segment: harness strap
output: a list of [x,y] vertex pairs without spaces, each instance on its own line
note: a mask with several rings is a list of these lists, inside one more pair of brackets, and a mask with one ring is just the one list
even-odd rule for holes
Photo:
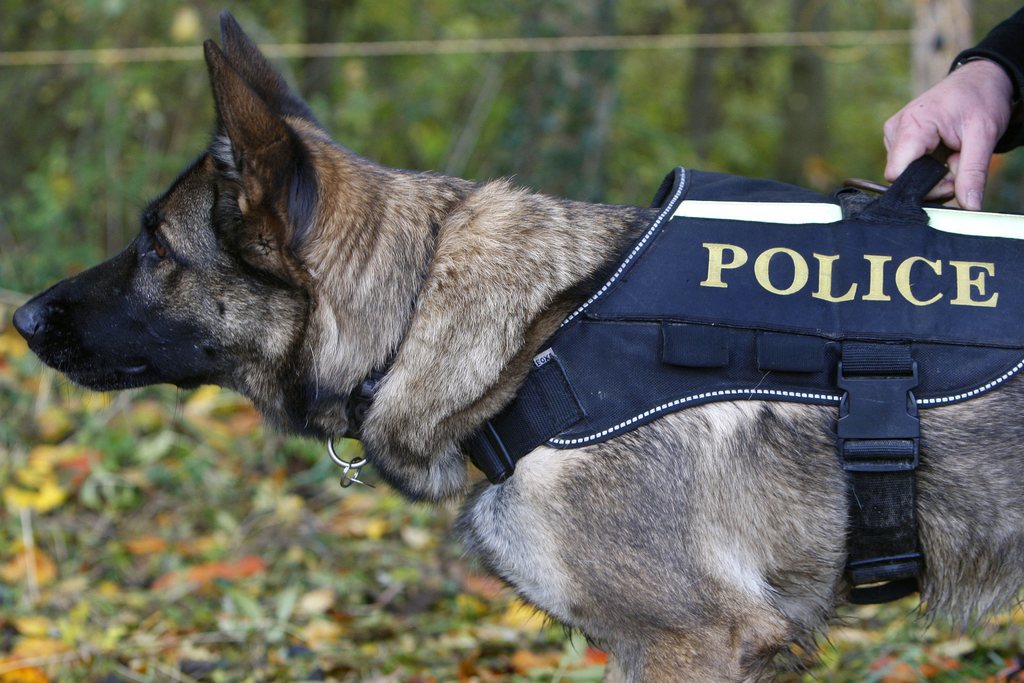
[[534,368],[510,405],[498,415],[485,423],[482,428],[462,445],[475,466],[483,472],[491,483],[499,484],[512,475],[517,461],[552,437],[580,420],[585,414],[555,354],[549,350],[534,359]]
[[850,526],[846,575],[852,586],[851,601],[858,605],[896,600],[917,590],[917,577],[923,568],[923,559],[919,550],[915,503],[915,471],[919,461],[920,426],[912,390],[918,385],[917,367],[908,345],[856,343],[843,344],[838,383],[846,392],[841,403],[838,427],[838,451],[844,470],[849,474]]

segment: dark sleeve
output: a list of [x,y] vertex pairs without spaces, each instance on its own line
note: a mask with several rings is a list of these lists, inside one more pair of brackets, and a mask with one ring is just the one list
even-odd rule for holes
[[[1024,90],[1024,9],[1021,9],[991,30],[978,45],[959,54],[954,62],[954,68],[964,61],[973,58],[982,58],[990,60],[1000,65],[1011,79],[1014,91],[1013,100],[1018,103]],[[1024,123],[1019,117],[1015,117],[1007,131],[997,144],[995,152],[1004,152],[1024,144]]]

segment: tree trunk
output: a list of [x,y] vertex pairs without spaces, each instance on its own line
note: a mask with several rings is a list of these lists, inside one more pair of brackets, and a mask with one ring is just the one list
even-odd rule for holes
[[953,60],[959,52],[973,45],[972,34],[971,0],[914,0],[914,38],[912,48],[912,79],[914,95],[920,94],[939,81],[947,74]]
[[[305,4],[304,31],[304,43],[325,43],[338,41],[341,34],[339,29],[355,7],[357,0],[307,0]],[[308,100],[321,96],[329,99],[334,73],[339,61],[332,58],[306,58],[302,66],[301,75],[301,91]]]
[[[699,158],[705,161],[711,152],[714,134],[718,129],[722,120],[721,102],[723,98],[718,86],[720,79],[717,73],[723,50],[714,48],[699,48],[694,51],[691,78],[687,89],[685,106],[687,111],[686,132]],[[700,13],[698,34],[712,34],[730,32],[740,32],[750,29],[736,0],[698,0],[695,4]]]
[[[812,172],[816,166],[820,166],[828,146],[827,113],[828,98],[825,65],[817,48],[806,46],[793,48],[789,71],[789,87],[782,93],[784,100],[781,108],[784,122],[783,136],[777,157],[777,175],[780,180],[802,184],[819,185],[818,175]],[[823,31],[827,24],[827,5],[816,0],[792,0],[791,28],[795,31]]]
[[[610,51],[541,53],[532,58],[532,73],[524,77],[531,84],[511,113],[515,133],[507,137],[504,146],[512,171],[521,182],[549,193],[589,200],[598,200],[605,194],[606,176],[605,156],[618,94],[615,81],[616,53]],[[548,0],[532,2],[522,17],[526,35],[607,35],[615,32],[614,0]]]

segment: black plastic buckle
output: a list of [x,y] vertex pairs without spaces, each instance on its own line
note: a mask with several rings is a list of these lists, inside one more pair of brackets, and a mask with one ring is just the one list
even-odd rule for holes
[[843,469],[850,472],[902,472],[915,470],[919,463],[919,447],[920,425],[916,403],[912,391],[919,383],[917,363],[913,362],[910,374],[890,376],[863,375],[847,376],[840,361],[838,372],[838,386],[845,390],[839,409],[838,436]]
[[468,452],[474,465],[484,473],[492,484],[499,484],[505,481],[513,474],[515,465],[512,457],[494,426],[491,420],[487,420],[483,425],[465,444],[465,448]]

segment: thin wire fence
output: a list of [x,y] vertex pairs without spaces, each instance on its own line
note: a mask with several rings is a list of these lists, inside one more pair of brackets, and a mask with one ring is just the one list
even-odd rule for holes
[[[580,36],[453,39],[363,42],[263,44],[260,49],[270,57],[294,58],[416,56],[463,54],[528,53],[639,50],[678,50],[765,47],[858,47],[912,44],[915,39],[915,31],[903,30],[827,31],[793,32]],[[204,52],[200,46],[158,46],[154,47],[9,51],[0,53],[0,66],[41,66],[79,64],[104,64],[201,60]]]

